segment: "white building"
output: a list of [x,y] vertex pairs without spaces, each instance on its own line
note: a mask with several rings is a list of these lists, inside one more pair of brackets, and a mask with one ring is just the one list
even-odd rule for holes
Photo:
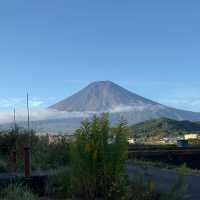
[[190,133],[192,134],[185,134],[184,137],[185,140],[194,139],[198,139],[199,138],[199,134],[195,133]]
[[128,139],[128,143],[131,144],[135,144],[135,142],[136,142],[134,138],[130,137]]

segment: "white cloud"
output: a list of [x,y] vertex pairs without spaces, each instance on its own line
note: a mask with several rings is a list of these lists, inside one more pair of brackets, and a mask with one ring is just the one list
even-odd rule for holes
[[154,110],[154,111],[158,109],[162,109],[164,107],[160,105],[154,105],[148,104],[150,105],[144,104],[145,105],[140,104],[142,105],[132,106],[121,105],[113,107],[111,110],[108,111],[112,113],[120,112],[124,112],[137,111],[143,111],[148,109],[149,110]]
[[[85,112],[66,112],[56,111],[48,109],[43,109],[39,108],[41,109],[31,109],[30,112],[30,120],[32,121],[43,120],[54,119],[71,118],[88,117],[93,113]],[[13,122],[13,113],[11,112],[0,112],[0,124],[9,123]],[[26,121],[27,119],[27,111],[25,110],[18,110],[20,111],[16,111],[16,121],[20,122],[21,121]]]
[[[100,112],[73,112],[57,111],[48,109],[36,108],[31,108],[30,111],[30,119],[31,121],[44,120],[55,119],[72,118],[89,117],[95,114],[100,114]],[[147,106],[142,106],[142,105],[138,107],[121,105],[115,107],[111,110],[108,111],[112,113],[120,112],[137,111],[141,111],[148,108],[149,109],[160,109],[160,107],[156,106],[156,107],[151,105]],[[0,112],[0,124],[13,122],[13,113],[11,112]],[[27,119],[27,113],[26,109],[22,110],[16,110],[16,119],[18,122],[21,121],[26,121]]]

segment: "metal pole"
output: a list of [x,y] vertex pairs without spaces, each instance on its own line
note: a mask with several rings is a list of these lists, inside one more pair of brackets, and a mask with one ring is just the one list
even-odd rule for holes
[[16,154],[16,150],[13,150],[12,153],[12,167],[15,174],[17,171],[17,161]]
[[30,175],[30,148],[29,147],[25,147],[24,150],[24,162],[25,172],[24,170],[25,177],[29,177]]
[[29,133],[30,127],[30,116],[29,103],[29,95],[27,92],[27,112],[28,116],[26,117],[28,117],[27,121],[28,131]]
[[31,148],[30,150],[31,146],[31,140],[30,125],[30,117],[29,102],[29,95],[27,92],[27,121],[28,137],[28,142],[27,147],[24,148],[24,159],[25,173],[25,177],[29,177],[31,173]]
[[16,114],[15,107],[13,113],[14,125],[14,131],[16,131]]

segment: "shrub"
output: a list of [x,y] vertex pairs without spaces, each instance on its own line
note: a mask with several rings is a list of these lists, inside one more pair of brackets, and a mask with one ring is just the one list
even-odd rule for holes
[[64,169],[60,170],[59,171],[57,174],[50,177],[49,176],[49,181],[48,192],[50,196],[53,196],[58,198],[62,197],[63,198],[67,198],[71,196],[71,184],[70,169],[68,168],[62,168]]
[[69,163],[69,143],[66,138],[64,138],[58,139],[58,141],[54,143],[49,143],[49,140],[47,136],[42,136],[44,137],[40,137],[37,142],[33,147],[32,152],[32,167],[35,169],[53,169],[62,167]]
[[36,196],[26,188],[18,185],[10,185],[9,187],[2,192],[1,197],[2,200],[38,200],[37,196]]
[[125,166],[125,162],[127,158],[127,134],[128,130],[126,127],[126,123],[123,121],[118,124],[113,128],[111,128],[108,119],[108,115],[105,114],[100,117],[95,116],[91,122],[87,121],[83,121],[81,128],[76,131],[76,141],[72,144],[71,149],[71,162],[72,176],[71,180],[73,193],[77,196],[80,196],[91,200],[97,197],[101,197],[105,199],[122,199],[122,198],[126,192],[126,187]]

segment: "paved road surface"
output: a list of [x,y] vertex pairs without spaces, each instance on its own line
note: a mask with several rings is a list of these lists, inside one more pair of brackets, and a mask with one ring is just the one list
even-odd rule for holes
[[[163,169],[152,167],[143,167],[140,165],[135,165],[129,164],[127,168],[128,169],[128,173],[130,180],[134,180],[136,178],[137,174],[143,174],[145,180],[152,180],[156,183],[156,187],[158,191],[165,192],[169,191],[172,185],[177,181],[178,177],[178,173],[172,170]],[[187,175],[183,177],[185,181],[188,185],[188,195],[190,196],[189,199],[192,200],[200,200],[200,176],[191,175]]]

